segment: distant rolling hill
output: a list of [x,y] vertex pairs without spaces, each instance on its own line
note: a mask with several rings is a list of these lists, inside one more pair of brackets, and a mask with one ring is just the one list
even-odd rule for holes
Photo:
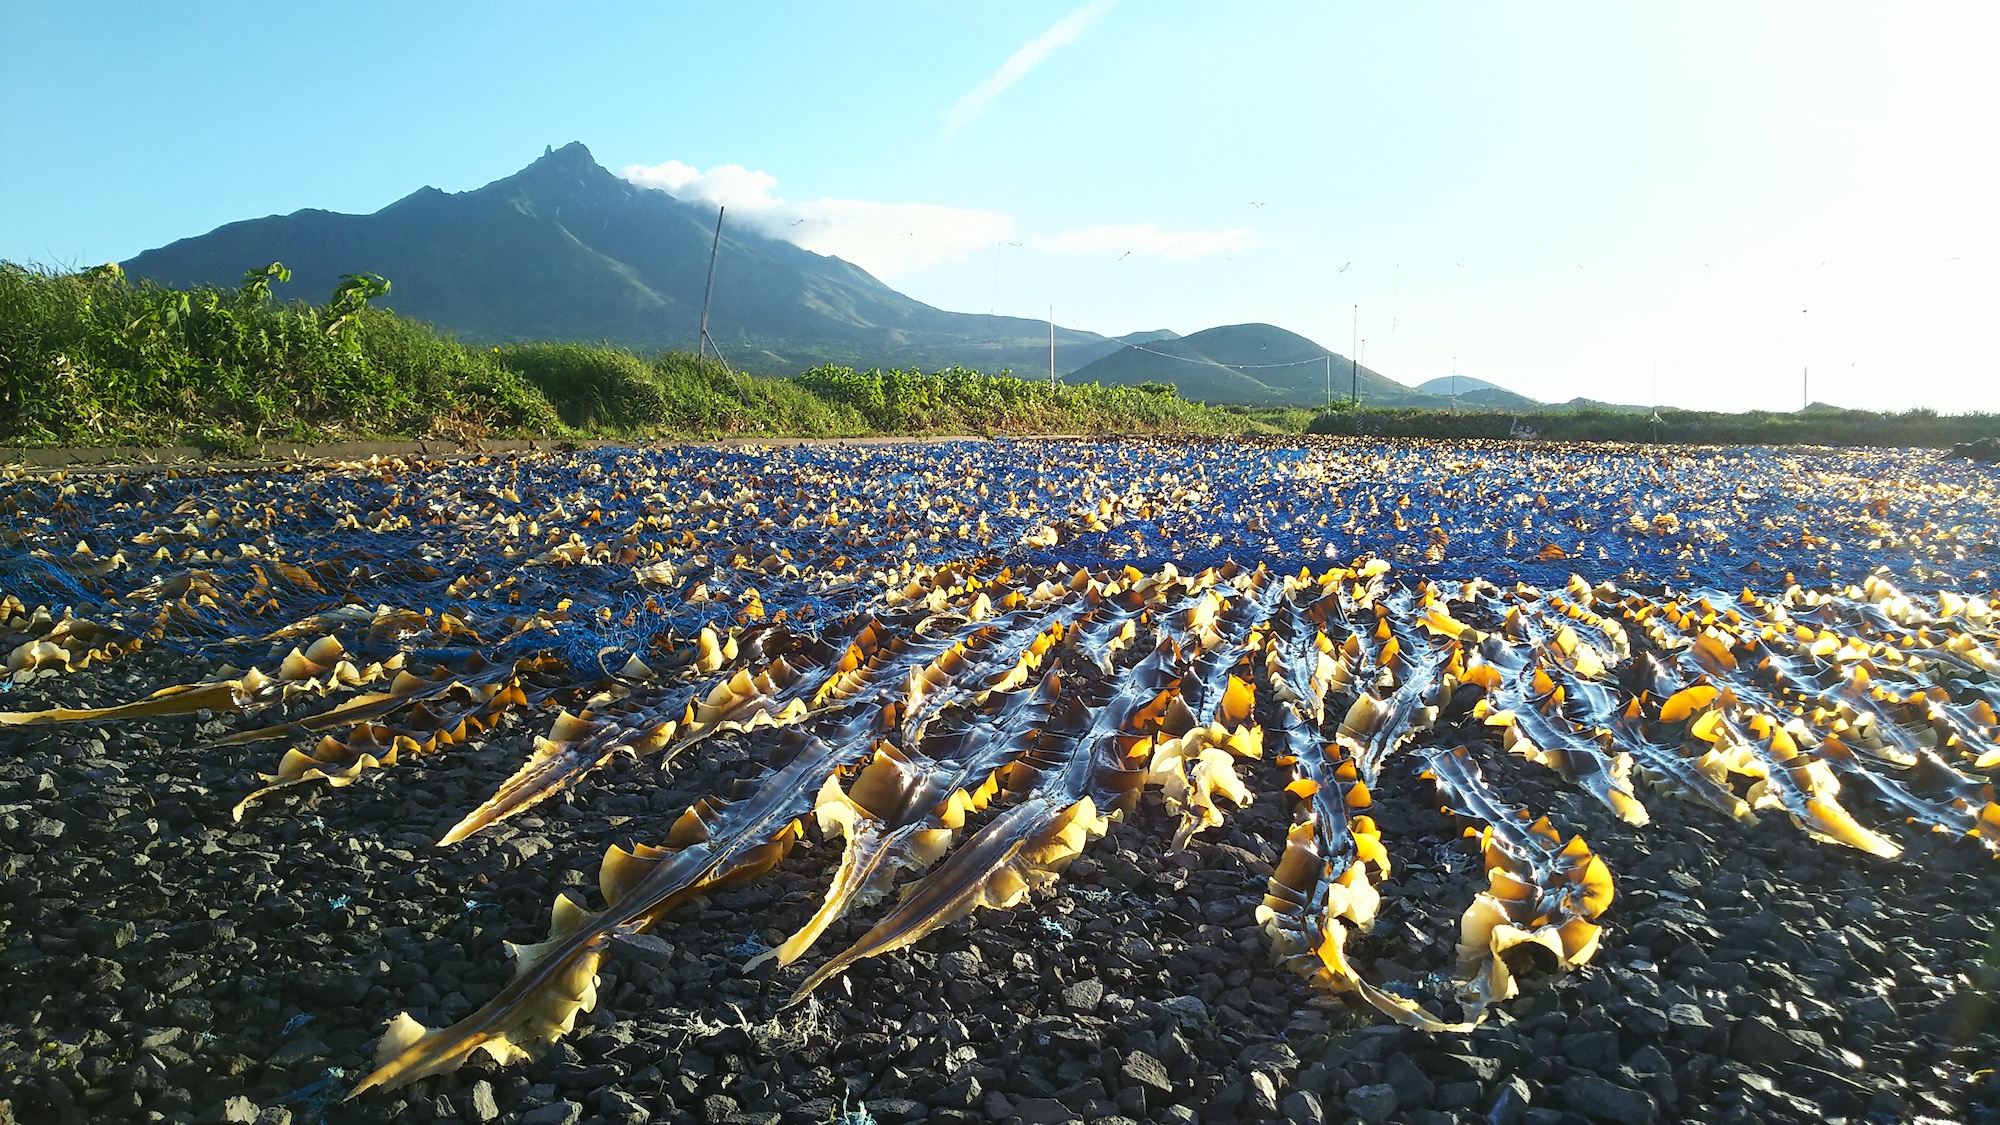
[[[393,288],[383,304],[477,342],[536,339],[608,341],[640,349],[695,347],[716,211],[625,181],[599,165],[579,142],[552,150],[520,172],[477,189],[455,194],[426,187],[369,215],[310,210],[238,222],[143,253],[122,264],[129,275],[172,285],[236,285],[247,270],[280,260],[294,272],[280,296],[324,300],[344,273],[373,272],[389,278]],[[944,311],[904,296],[858,267],[725,222],[709,329],[730,361],[748,370],[787,375],[818,362],[936,367],[956,364],[993,371],[1010,367],[1029,375],[1048,369],[1048,328],[1045,321]],[[1068,371],[1116,350],[1122,343],[1091,332],[1057,328],[1058,368]]]
[[1468,376],[1442,376],[1418,384],[1418,390],[1444,399],[1458,408],[1486,410],[1514,410],[1527,411],[1545,408],[1539,401],[1487,381]]
[[1183,397],[1213,403],[1314,407],[1326,402],[1330,370],[1333,398],[1344,400],[1357,385],[1363,405],[1394,406],[1442,405],[1441,400],[1360,366],[1301,335],[1265,323],[1215,327],[1183,337],[1145,341],[1127,337],[1128,346],[1070,373],[1069,381],[1115,384],[1172,383]]

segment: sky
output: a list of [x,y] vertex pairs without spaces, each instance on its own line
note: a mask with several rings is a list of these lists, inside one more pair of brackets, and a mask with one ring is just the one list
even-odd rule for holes
[[460,192],[515,172],[551,146],[582,140],[602,164],[639,184],[728,205],[742,221],[865,267],[902,292],[947,309],[1041,317],[1108,334],[1261,321],[1292,329],[1410,385],[1456,371],[1547,400],[1590,398],[1720,409],[1797,409],[1803,396],[1844,406],[2000,411],[2000,359],[1990,337],[2000,292],[2000,6],[1983,3],[1212,3],[1181,0],[706,4],[74,4],[0,2],[0,259],[68,267],[113,260],[235,220],[311,207],[370,212],[424,185]]

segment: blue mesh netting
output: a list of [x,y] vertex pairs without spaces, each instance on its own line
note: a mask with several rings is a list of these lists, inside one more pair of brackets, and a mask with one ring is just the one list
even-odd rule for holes
[[12,543],[0,564],[0,592],[154,635],[165,646],[255,658],[273,631],[319,614],[368,611],[382,604],[465,620],[471,632],[414,628],[372,642],[444,654],[476,650],[492,660],[554,650],[584,670],[661,652],[711,623],[780,614],[809,623],[845,616],[914,567],[982,557],[1047,566],[1267,564],[1288,571],[1380,555],[1406,577],[1559,584],[1571,575],[1721,588],[1851,580],[1881,566],[1915,589],[1990,587],[1997,496],[1991,469],[1911,451],[1640,448],[1386,442],[1361,439],[1288,444],[1021,441],[797,446],[771,449],[679,447],[288,471],[155,471],[0,482],[0,512]]

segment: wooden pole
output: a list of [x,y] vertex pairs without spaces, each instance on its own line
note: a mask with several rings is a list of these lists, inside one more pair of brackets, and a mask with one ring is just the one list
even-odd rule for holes
[[[708,329],[709,312],[716,262],[719,250],[719,240],[726,208],[719,206],[706,283],[700,323],[698,347],[698,358],[705,358],[709,338]],[[718,348],[718,360],[721,353]]]

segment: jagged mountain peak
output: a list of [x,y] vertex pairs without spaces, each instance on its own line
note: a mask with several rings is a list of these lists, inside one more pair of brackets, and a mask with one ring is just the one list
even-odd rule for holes
[[[240,222],[139,255],[123,264],[130,275],[173,285],[234,285],[247,269],[282,260],[295,276],[285,295],[323,300],[341,274],[371,272],[391,279],[389,306],[475,341],[554,339],[615,342],[641,350],[695,346],[716,212],[712,208],[631,184],[600,165],[581,141],[546,149],[522,170],[470,191],[449,193],[425,187],[367,216],[308,211]],[[746,225],[727,226],[716,274],[709,331],[731,361],[750,370],[788,374],[815,363],[1044,369],[1048,331],[1042,321],[947,312],[910,299],[849,262],[812,253]],[[1119,346],[1094,333],[1058,330],[1059,368],[1072,370]]]

